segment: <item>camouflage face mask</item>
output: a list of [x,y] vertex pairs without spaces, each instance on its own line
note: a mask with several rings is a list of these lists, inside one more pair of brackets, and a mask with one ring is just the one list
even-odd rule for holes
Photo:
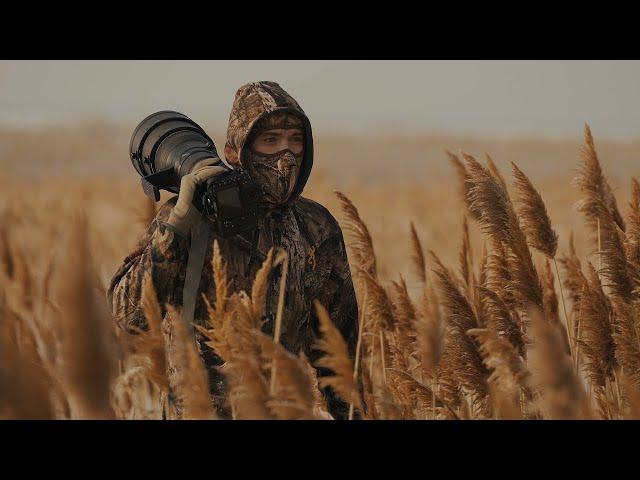
[[282,205],[289,199],[295,187],[298,177],[303,156],[301,154],[296,156],[291,150],[287,149],[273,154],[265,154],[249,150],[249,156],[246,168],[253,180],[257,182],[262,189],[263,195],[263,203],[270,205]]

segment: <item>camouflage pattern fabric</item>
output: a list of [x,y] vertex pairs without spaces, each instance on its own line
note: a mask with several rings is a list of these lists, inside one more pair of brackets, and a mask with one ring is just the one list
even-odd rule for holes
[[[204,294],[211,303],[215,299],[215,288],[211,263],[214,239],[218,241],[221,253],[227,264],[231,289],[250,291],[253,281],[270,248],[282,248],[290,254],[281,341],[288,350],[296,354],[302,350],[313,363],[321,353],[312,348],[318,337],[318,323],[312,303],[316,298],[324,305],[349,345],[350,353],[354,357],[358,330],[356,299],[341,229],[328,210],[316,202],[299,196],[309,176],[313,160],[313,144],[310,124],[305,114],[295,101],[274,82],[256,82],[241,87],[236,95],[229,122],[227,144],[235,154],[226,159],[232,164],[241,164],[248,155],[247,137],[256,123],[277,111],[293,111],[305,126],[305,145],[302,164],[295,189],[286,203],[265,213],[255,231],[224,238],[212,233],[198,292]],[[108,299],[115,317],[123,329],[133,331],[134,327],[146,329],[146,322],[141,307],[141,290],[144,273],[150,270],[163,312],[166,302],[180,307],[190,241],[164,224],[177,198],[173,197],[164,204],[133,252],[125,260],[114,276],[108,291]],[[229,410],[225,400],[226,386],[224,376],[216,369],[222,361],[201,341],[200,349],[208,371],[212,397],[219,414],[228,417]],[[281,266],[270,272],[264,331],[273,334]],[[323,390],[331,414],[339,420],[348,416],[348,405],[340,401],[328,387]],[[195,313],[195,321],[203,324],[207,315],[205,304],[199,293]],[[328,375],[328,371],[318,369],[318,376]]]

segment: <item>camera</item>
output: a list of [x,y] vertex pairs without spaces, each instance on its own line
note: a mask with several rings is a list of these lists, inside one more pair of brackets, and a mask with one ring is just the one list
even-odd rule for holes
[[183,114],[173,111],[159,111],[145,118],[134,130],[130,144],[130,158],[135,169],[141,177],[143,191],[157,202],[160,198],[160,189],[178,194],[181,178],[189,173],[196,163],[205,159],[213,159],[216,165],[225,166],[228,171],[211,178],[197,189],[193,201],[194,206],[212,221],[218,234],[225,237],[253,229],[257,226],[258,208],[260,189],[245,170],[232,168],[218,156],[214,143],[199,125]]

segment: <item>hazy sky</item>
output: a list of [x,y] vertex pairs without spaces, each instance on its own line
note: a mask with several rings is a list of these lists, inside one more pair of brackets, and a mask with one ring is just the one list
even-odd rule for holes
[[101,119],[134,125],[145,116],[157,110],[174,109],[186,114],[210,129],[225,128],[234,93],[241,84],[257,80],[275,80],[297,99],[310,118],[315,128],[330,131],[362,132],[382,129],[501,135],[528,134],[559,137],[579,136],[586,120],[599,138],[640,139],[640,62],[636,61],[0,61],[0,124],[20,126],[74,121],[78,119]]

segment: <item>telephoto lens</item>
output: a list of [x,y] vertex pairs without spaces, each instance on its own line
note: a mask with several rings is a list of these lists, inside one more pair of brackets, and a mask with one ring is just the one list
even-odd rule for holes
[[189,173],[196,163],[205,159],[212,159],[215,165],[223,165],[229,170],[217,175],[198,187],[194,195],[193,205],[213,223],[219,235],[228,236],[244,231],[255,229],[258,215],[258,203],[261,191],[245,170],[232,168],[218,156],[214,143],[201,127],[188,117],[180,113],[172,111],[160,111],[145,118],[134,130],[130,144],[130,158],[135,169],[141,177],[142,186],[145,193],[156,200],[160,200],[159,190],[179,193],[181,178]]
[[145,118],[134,130],[130,144],[130,158],[135,169],[142,178],[142,186],[145,193],[157,201],[160,197],[158,191],[162,189],[178,194],[181,177],[188,174],[196,163],[207,158],[212,158],[218,164],[229,166],[221,160],[217,153],[214,143],[201,127],[187,116],[174,111],[159,111]]

